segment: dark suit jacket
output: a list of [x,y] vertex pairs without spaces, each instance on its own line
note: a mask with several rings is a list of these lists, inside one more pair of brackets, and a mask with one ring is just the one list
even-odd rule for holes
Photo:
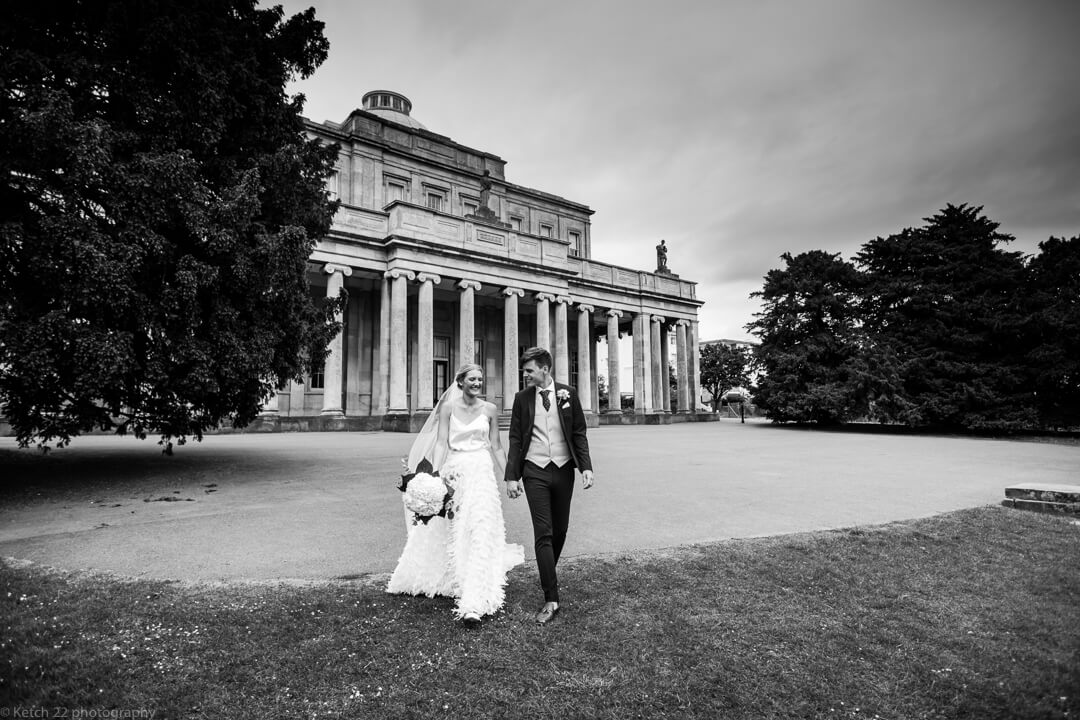
[[[531,441],[534,422],[537,389],[530,385],[516,394],[512,408],[505,476],[505,481],[515,481],[521,479],[525,461]],[[586,432],[586,421],[576,390],[570,386],[555,382],[555,395],[552,399],[556,404],[561,427],[571,452],[571,463],[581,471],[592,470],[589,448]],[[559,390],[567,390],[569,394],[569,407],[562,407],[558,399]]]

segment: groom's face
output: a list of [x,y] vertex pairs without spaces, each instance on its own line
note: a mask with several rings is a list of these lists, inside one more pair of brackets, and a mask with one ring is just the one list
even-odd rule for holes
[[535,361],[531,360],[524,364],[522,369],[524,378],[527,384],[532,387],[538,387],[542,388],[546,386],[550,376],[550,369],[546,366],[538,366]]

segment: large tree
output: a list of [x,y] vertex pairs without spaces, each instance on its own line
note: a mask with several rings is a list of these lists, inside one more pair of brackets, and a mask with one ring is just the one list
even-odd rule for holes
[[334,209],[323,186],[337,149],[306,140],[300,115],[303,99],[283,91],[290,78],[309,75],[327,56],[328,44],[313,10],[285,19],[280,7],[259,10],[253,0],[73,0],[65,3],[9,3],[0,32],[0,151],[4,181],[0,187],[0,402],[21,443],[59,441],[96,428],[185,439],[229,419],[239,426],[252,420],[271,391],[324,357],[338,303],[314,299],[304,270],[315,239],[327,232]]
[[859,307],[862,279],[855,266],[835,255],[816,250],[794,256],[786,252],[781,256],[787,268],[770,270],[765,277],[763,289],[751,295],[761,298],[763,309],[746,328],[762,341],[755,350],[756,362],[764,374],[755,393],[755,402],[772,420],[834,424],[866,415],[869,407],[868,375],[862,353],[863,341]]
[[876,409],[883,418],[917,427],[996,428],[1034,425],[1034,411],[1022,361],[1023,287],[1024,266],[1021,254],[1002,249],[1013,237],[998,230],[998,224],[983,216],[981,207],[949,205],[932,217],[925,218],[926,225],[867,242],[855,259],[865,272],[864,317],[874,357],[879,359],[875,380],[878,397]]
[[1027,349],[1026,360],[1041,424],[1053,428],[1080,428],[1080,235],[1067,240],[1052,237],[1038,245],[1040,252],[1031,259],[1027,269],[1026,306],[1028,321],[1025,325],[1024,345]]
[[714,343],[703,346],[700,351],[700,386],[709,392],[712,397],[711,403],[713,411],[719,410],[724,394],[737,387],[747,388],[750,384],[750,371],[751,355],[747,348]]

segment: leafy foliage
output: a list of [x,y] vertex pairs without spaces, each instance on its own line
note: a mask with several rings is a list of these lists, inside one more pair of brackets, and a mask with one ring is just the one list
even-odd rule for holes
[[949,205],[922,226],[866,243],[855,259],[866,272],[867,282],[863,296],[867,328],[874,341],[871,349],[885,370],[876,377],[883,396],[877,407],[882,417],[914,426],[961,427],[1001,427],[1030,425],[1036,421],[1017,348],[1023,317],[1020,298],[1024,267],[1020,253],[1003,251],[999,246],[1014,239],[998,231],[998,225],[981,214],[982,208]]
[[1036,405],[1045,424],[1057,428],[1080,426],[1080,235],[1067,240],[1053,237],[1039,244],[1040,253],[1034,257],[1028,267],[1026,295],[1027,330],[1025,334],[1026,364],[1031,373]]
[[781,257],[788,267],[768,271],[762,291],[752,294],[762,299],[764,309],[748,327],[762,342],[755,350],[756,360],[764,374],[755,393],[755,400],[769,418],[779,421],[798,421],[831,424],[865,413],[868,407],[867,372],[860,350],[863,344],[859,302],[862,279],[855,267],[838,256],[815,250],[795,256],[785,252]]
[[853,265],[820,251],[783,256],[788,268],[768,272],[761,293],[764,309],[748,327],[762,339],[756,357],[765,374],[756,398],[773,420],[830,423],[868,418],[922,428],[1006,430],[1041,427],[1076,427],[1080,419],[1080,238],[1041,242],[1039,254],[1029,260],[1002,247],[1013,239],[976,207],[948,205],[921,226],[869,241],[857,254]]
[[98,3],[20,4],[10,6],[0,32],[1,162],[5,171],[0,193],[0,248],[6,261],[0,271],[0,402],[21,443],[60,441],[93,429],[161,433],[167,450],[172,437],[196,436],[229,417],[238,427],[251,421],[270,392],[325,356],[327,342],[338,330],[333,317],[341,303],[314,300],[304,272],[315,238],[327,232],[334,209],[323,186],[337,149],[304,139],[301,96],[286,97],[284,84],[296,75],[309,76],[326,57],[328,45],[312,9],[285,20],[280,8],[259,10],[251,0],[113,0]]
[[700,386],[712,395],[712,407],[714,411],[719,408],[724,396],[728,391],[737,387],[748,387],[750,383],[750,366],[752,358],[748,349],[741,347],[718,344],[707,344],[700,349]]

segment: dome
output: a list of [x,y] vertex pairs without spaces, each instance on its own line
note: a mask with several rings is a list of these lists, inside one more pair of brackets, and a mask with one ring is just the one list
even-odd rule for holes
[[402,94],[385,90],[375,90],[365,94],[362,99],[362,109],[386,120],[414,129],[427,129],[425,126],[410,116],[412,106],[411,101]]

